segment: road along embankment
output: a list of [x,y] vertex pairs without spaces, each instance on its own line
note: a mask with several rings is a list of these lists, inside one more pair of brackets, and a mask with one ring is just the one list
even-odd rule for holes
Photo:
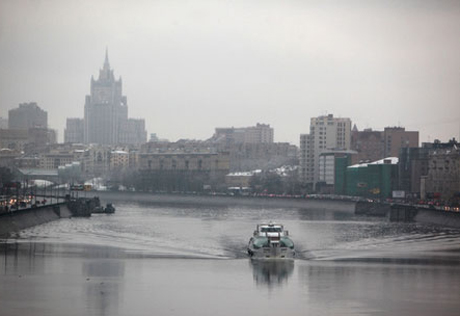
[[71,216],[71,213],[66,204],[67,203],[60,203],[58,204],[41,206],[39,207],[24,209],[7,213],[0,214],[0,237],[7,237],[9,234],[20,231],[27,228],[42,224],[62,218],[67,218]]

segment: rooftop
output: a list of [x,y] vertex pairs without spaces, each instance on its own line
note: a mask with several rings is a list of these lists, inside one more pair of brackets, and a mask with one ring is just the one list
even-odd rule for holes
[[394,165],[398,164],[399,160],[399,158],[397,157],[386,157],[388,158],[383,158],[383,159],[368,163],[362,163],[349,166],[348,168],[358,168],[367,167],[368,165],[372,165],[389,164]]

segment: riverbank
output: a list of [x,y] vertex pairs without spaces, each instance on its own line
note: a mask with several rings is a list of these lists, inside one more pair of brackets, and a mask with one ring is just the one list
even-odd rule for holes
[[62,218],[67,218],[71,217],[71,213],[66,204],[67,203],[58,203],[60,204],[49,205],[38,207],[20,210],[3,214],[0,215],[0,237],[7,237],[9,234],[20,231],[27,228],[39,225]]
[[[456,213],[437,210],[415,208],[408,205],[391,205],[387,203],[363,202],[357,202],[349,200],[317,199],[312,199],[285,197],[263,197],[196,195],[168,194],[155,194],[132,192],[120,192],[101,191],[88,193],[87,196],[98,196],[102,204],[134,202],[139,203],[150,203],[158,205],[181,206],[226,207],[249,207],[272,208],[298,208],[308,210],[353,213],[359,215],[383,217],[390,221],[409,222],[415,222],[460,228],[460,213]],[[0,215],[0,236],[6,236],[11,233],[17,232],[23,229],[49,222],[63,217],[82,216],[80,209],[61,202],[57,210],[55,206],[44,206],[31,209],[27,209]],[[86,215],[90,217],[91,211],[88,211]]]

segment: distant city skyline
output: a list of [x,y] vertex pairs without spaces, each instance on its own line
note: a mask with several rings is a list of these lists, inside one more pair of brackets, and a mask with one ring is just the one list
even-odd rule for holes
[[269,124],[274,130],[274,141],[299,144],[299,136],[309,132],[310,117],[329,114],[339,117],[347,117],[362,130],[366,128],[381,130],[388,126],[400,126],[420,132],[420,142],[460,138],[460,1],[409,1],[399,2],[367,1],[247,1],[243,2],[205,1],[182,2],[158,1],[138,1],[131,3],[120,1],[57,1],[37,2],[19,1],[0,1],[0,117],[7,118],[9,109],[17,108],[21,103],[35,102],[48,113],[48,126],[59,131],[59,141],[63,140],[66,118],[82,117],[89,83],[103,61],[104,51],[108,48],[115,76],[123,78],[124,94],[129,97],[130,117],[145,119],[147,132],[172,141],[182,138],[205,139],[212,137],[215,127],[246,127],[260,123]]

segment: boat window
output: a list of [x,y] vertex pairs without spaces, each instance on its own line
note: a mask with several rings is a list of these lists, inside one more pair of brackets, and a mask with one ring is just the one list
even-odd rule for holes
[[281,227],[262,227],[261,230],[261,232],[282,232],[282,231]]

